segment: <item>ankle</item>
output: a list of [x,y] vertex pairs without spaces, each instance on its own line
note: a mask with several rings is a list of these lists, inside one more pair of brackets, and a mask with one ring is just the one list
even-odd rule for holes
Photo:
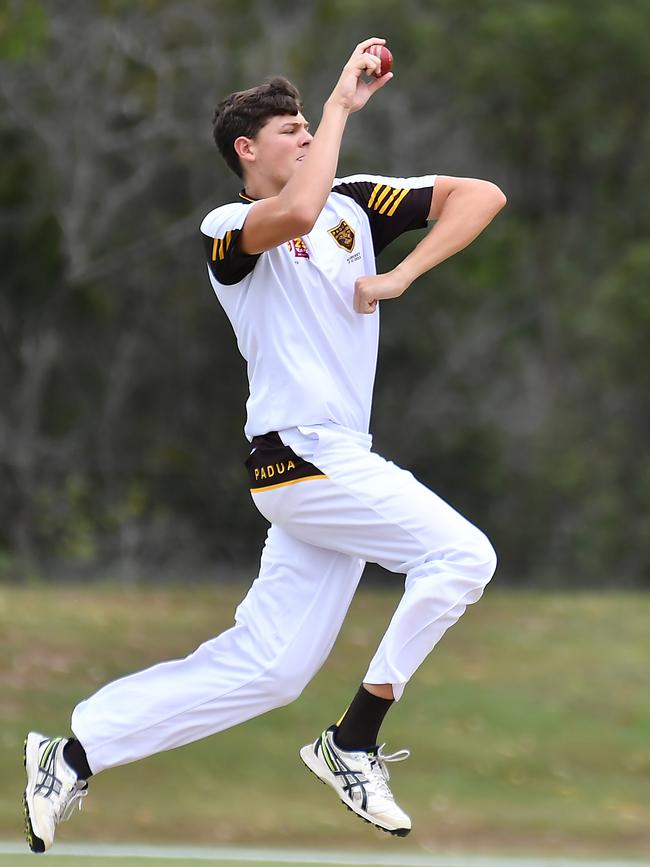
[[68,765],[77,775],[78,779],[83,780],[89,779],[93,774],[88,763],[86,752],[80,742],[74,738],[70,738],[65,744],[63,750],[63,757]]
[[380,697],[372,693],[362,684],[339,724],[333,736],[334,743],[342,750],[349,751],[371,750],[376,747],[379,730],[386,714],[393,703],[393,699]]

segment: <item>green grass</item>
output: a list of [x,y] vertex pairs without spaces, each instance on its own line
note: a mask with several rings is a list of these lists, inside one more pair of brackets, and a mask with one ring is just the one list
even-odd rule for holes
[[[413,819],[415,829],[407,841],[397,841],[369,828],[342,808],[331,793],[305,772],[295,752],[345,709],[399,597],[397,585],[394,593],[360,591],[329,662],[296,703],[202,742],[98,775],[82,814],[59,830],[64,841],[169,842],[316,847],[448,850],[537,854],[644,857],[650,848],[650,688],[650,596],[489,592],[447,635],[410,684],[402,701],[391,710],[382,732],[390,749],[410,746],[413,758],[393,770],[393,790]],[[0,588],[0,699],[3,723],[0,733],[0,838],[15,839],[21,834],[22,742],[27,728],[65,734],[73,705],[108,680],[160,660],[185,655],[199,643],[232,623],[232,612],[245,590],[231,587],[139,590],[55,588],[17,589]]]

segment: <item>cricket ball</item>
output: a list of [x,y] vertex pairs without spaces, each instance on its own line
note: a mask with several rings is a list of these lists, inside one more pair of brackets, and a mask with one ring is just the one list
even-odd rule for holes
[[386,46],[376,44],[367,49],[367,53],[379,58],[381,64],[379,72],[374,74],[379,78],[391,71],[393,63],[393,57],[391,52]]

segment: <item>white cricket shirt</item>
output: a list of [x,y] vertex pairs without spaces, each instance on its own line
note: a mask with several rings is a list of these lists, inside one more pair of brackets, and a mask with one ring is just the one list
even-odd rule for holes
[[256,436],[297,426],[333,422],[363,433],[368,432],[378,349],[379,313],[357,314],[353,307],[354,284],[357,277],[376,274],[375,256],[404,231],[426,227],[435,177],[399,178],[359,175],[335,180],[333,188],[311,232],[262,254],[248,255],[239,250],[238,237],[254,201],[241,194],[241,200],[210,211],[201,224],[211,284],[234,329],[239,350],[246,361],[250,388],[245,433],[249,440]]

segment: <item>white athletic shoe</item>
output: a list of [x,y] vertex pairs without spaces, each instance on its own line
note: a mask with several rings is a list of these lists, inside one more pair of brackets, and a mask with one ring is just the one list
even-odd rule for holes
[[39,853],[47,851],[52,845],[57,824],[70,818],[76,805],[81,809],[83,798],[87,795],[88,782],[78,779],[75,772],[64,759],[62,751],[68,739],[62,738],[51,738],[31,731],[25,740],[24,755],[24,762],[27,775],[27,783],[23,800],[25,820],[25,831],[27,842],[32,852]]
[[316,741],[305,746],[299,752],[305,765],[323,782],[331,786],[338,794],[343,804],[367,822],[394,835],[405,837],[411,831],[411,820],[395,802],[394,797],[388,785],[389,775],[386,763],[405,760],[410,754],[408,750],[402,750],[390,755],[383,754],[383,744],[375,751],[343,751],[335,745],[333,738],[336,727],[332,726],[322,733]]

